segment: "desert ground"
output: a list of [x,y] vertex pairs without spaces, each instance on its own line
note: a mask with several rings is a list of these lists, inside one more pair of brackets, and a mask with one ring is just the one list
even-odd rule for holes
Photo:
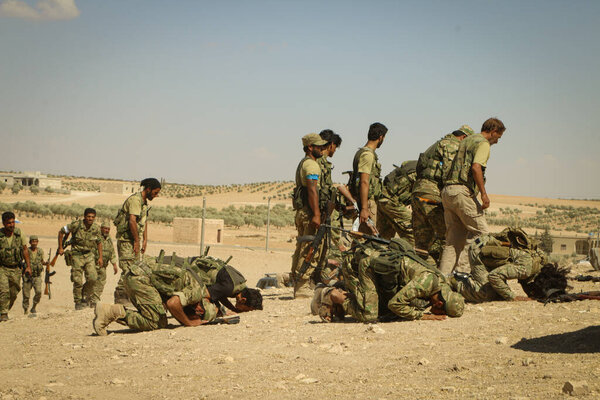
[[[567,381],[574,383],[580,398],[600,398],[600,302],[591,300],[547,305],[536,302],[497,302],[467,306],[461,318],[438,321],[395,322],[366,325],[347,320],[343,323],[325,324],[309,312],[309,299],[293,300],[291,288],[264,290],[264,310],[241,314],[241,322],[236,325],[216,325],[186,328],[171,319],[169,329],[135,334],[119,324],[110,325],[108,337],[96,337],[92,328],[93,310],[74,311],[68,270],[62,258],[57,263],[52,288],[52,300],[44,295],[35,318],[23,315],[20,294],[9,315],[10,321],[0,324],[0,347],[4,350],[0,365],[0,399],[231,399],[235,398],[264,399],[334,398],[353,399],[431,399],[541,399],[570,397],[561,390]],[[267,272],[289,272],[294,233],[291,228],[272,229],[271,251],[264,251],[264,230],[242,229],[226,230],[225,245],[211,247],[210,254],[221,258],[233,257],[231,263],[243,273],[251,286]],[[162,249],[183,256],[199,254],[198,246],[174,244],[169,226],[150,226],[150,245],[147,254],[156,255]],[[41,235],[40,248],[56,250],[56,233],[66,220],[31,218],[21,218],[24,233]],[[93,195],[37,196],[34,201],[75,201],[88,205],[121,203],[124,196],[98,194]],[[530,199],[501,196],[492,198],[493,207],[529,203]],[[118,277],[109,272],[103,300],[110,303]],[[581,273],[599,276],[587,263],[573,265],[571,276]],[[573,291],[600,290],[600,284],[573,282]],[[22,201],[27,197],[1,194],[0,202]],[[199,201],[191,199],[169,199],[169,201]],[[248,199],[241,197],[233,200],[242,203]],[[586,381],[585,389],[578,386],[580,381]],[[511,286],[522,295],[517,284]]]

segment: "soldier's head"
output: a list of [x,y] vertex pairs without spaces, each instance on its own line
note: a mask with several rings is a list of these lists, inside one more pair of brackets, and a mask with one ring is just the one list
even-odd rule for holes
[[470,126],[465,124],[466,125],[463,125],[458,129],[452,132],[453,135],[460,141],[473,134],[475,134],[473,130]]
[[6,233],[10,233],[11,235],[14,230],[15,226],[15,215],[12,211],[7,211],[2,214],[2,222]]
[[485,121],[482,126],[481,131],[482,135],[486,138],[491,145],[496,144],[502,136],[506,128],[502,121],[494,117],[495,118],[490,118]]
[[565,267],[559,267],[558,264],[548,263],[543,267],[539,273],[532,278],[525,280],[518,280],[527,296],[533,299],[540,300],[547,300],[565,293],[568,286],[566,275],[569,273],[570,269]]
[[241,292],[236,295],[236,302],[235,306],[239,312],[245,312],[255,310],[263,310],[262,299],[262,295],[258,289],[244,288]]
[[322,131],[321,131],[319,135],[323,140],[327,141],[326,147],[325,151],[328,157],[333,157],[336,151],[341,145],[342,140],[340,136],[333,132],[332,130],[327,129]]
[[155,178],[147,178],[142,180],[140,185],[143,188],[142,193],[143,197],[148,200],[151,201],[158,196],[161,190],[161,183]]
[[84,224],[88,227],[92,225],[96,217],[96,210],[92,208],[86,208],[84,212]]
[[29,241],[31,248],[35,250],[37,248],[39,241],[38,237],[35,235],[31,235],[29,239]]
[[110,230],[110,225],[107,223],[102,223],[101,228],[101,232],[103,236],[105,238],[109,236]]
[[453,291],[449,285],[445,284],[441,284],[440,291],[434,294],[430,299],[432,305],[431,310],[432,314],[443,315],[447,315],[450,317],[459,317],[463,314],[464,308],[464,298],[458,293]]
[[371,124],[369,128],[368,135],[368,141],[377,141],[377,148],[380,147],[384,140],[388,130],[386,126],[378,122],[374,122],[376,123]]
[[305,154],[314,158],[320,158],[327,145],[327,141],[321,138],[318,134],[314,133],[306,134],[302,139],[302,143]]

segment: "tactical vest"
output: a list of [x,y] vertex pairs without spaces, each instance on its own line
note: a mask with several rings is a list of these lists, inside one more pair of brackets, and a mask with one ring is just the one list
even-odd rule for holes
[[[124,235],[128,240],[133,240],[133,238],[129,228],[128,216],[124,209],[124,205],[131,197],[136,196],[141,196],[141,192],[130,195],[127,200],[123,204],[123,205],[119,210],[113,222],[116,228],[116,234],[117,240]],[[142,208],[140,216],[137,222],[138,236],[141,240],[143,233],[149,210],[149,208],[142,199]]]
[[100,238],[101,235],[99,227],[94,223],[86,230],[83,220],[76,220],[77,224],[71,232],[72,237],[71,242],[72,251],[87,252],[92,251],[97,248],[96,238]]
[[418,179],[427,179],[436,183],[439,187],[443,185],[444,170],[449,168],[459,148],[460,142],[453,134],[448,134],[428,148],[425,152],[420,154],[416,169]]
[[[463,139],[460,145],[447,176],[444,181],[444,185],[460,184],[468,187],[474,194],[478,194],[478,189],[472,175],[471,168],[477,147],[487,140],[480,134],[475,134]],[[485,179],[485,167],[482,166],[482,171]]]
[[[114,252],[114,248],[112,243],[112,239],[110,237],[104,238],[103,236],[101,237],[102,243],[102,247],[103,267],[106,267],[110,261]],[[99,259],[99,257],[98,252],[96,247],[95,251],[95,255],[96,263]]]
[[332,168],[332,164],[328,162],[327,157],[323,156],[316,160],[320,166],[321,172],[319,194],[319,204],[320,210],[326,210],[327,206],[330,201],[334,201],[336,196],[337,191],[334,187],[331,176]]
[[32,273],[32,277],[37,277],[41,276],[44,267],[43,266],[44,256],[43,252],[41,248],[36,248],[35,252],[28,248],[31,269]]
[[308,204],[308,195],[307,188],[302,185],[301,176],[301,171],[303,163],[311,157],[305,156],[300,162],[297,167],[295,177],[296,186],[295,186],[292,197],[293,209],[297,211],[306,208],[310,208]]
[[247,287],[245,278],[237,269],[225,263],[225,261],[208,256],[201,256],[194,259],[192,263],[192,267],[199,275],[206,286],[212,285],[216,283],[217,275],[221,269],[225,268],[227,272],[232,280],[234,286],[232,295],[235,296]]
[[350,177],[349,188],[354,198],[360,203],[360,174],[358,170],[359,161],[362,154],[366,152],[373,152],[374,156],[374,162],[369,179],[369,184],[368,199],[372,199],[376,200],[380,198],[382,193],[381,170],[381,165],[378,161],[378,157],[374,150],[367,147],[364,147],[359,149],[355,155],[353,162],[353,170]]
[[383,184],[388,195],[398,200],[402,204],[407,205],[411,203],[411,194],[414,183],[416,179],[416,170],[417,160],[404,161],[401,166],[396,168],[384,178]]
[[14,228],[12,241],[10,245],[8,242],[9,238],[5,235],[5,227],[0,230],[0,265],[2,266],[13,267],[19,264],[23,259],[23,252],[22,245],[21,232],[19,228]]
[[532,256],[534,263],[534,271],[537,267],[538,273],[544,260],[536,249],[536,245],[522,229],[514,227],[508,227],[498,233],[490,235],[490,237],[481,248],[480,253],[480,258],[488,270],[496,268],[511,262],[511,249],[516,249],[529,252]]

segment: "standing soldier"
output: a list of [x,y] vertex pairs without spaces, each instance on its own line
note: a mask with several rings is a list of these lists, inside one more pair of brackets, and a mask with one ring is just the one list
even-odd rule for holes
[[[103,263],[96,266],[98,276],[94,288],[94,292],[92,300],[90,303],[90,308],[94,308],[96,304],[100,302],[102,293],[106,282],[106,269],[109,263],[112,263],[115,276],[118,271],[116,263],[117,259],[112,240],[109,235],[110,233],[110,225],[104,222],[101,226],[102,251],[103,251],[102,257]],[[95,256],[97,261],[99,260],[99,254],[96,252]]]
[[469,125],[463,125],[457,130],[445,136],[432,145],[423,153],[419,157],[416,169],[417,179],[413,187],[412,200],[412,224],[414,232],[415,247],[426,250],[438,265],[445,241],[446,229],[444,218],[444,211],[441,198],[440,191],[443,186],[443,178],[448,172],[462,140],[475,133]]
[[375,150],[381,146],[388,130],[383,124],[377,122],[370,125],[368,133],[368,140],[365,146],[359,149],[354,156],[353,165],[353,170],[350,185],[350,190],[353,197],[357,200],[360,211],[359,216],[360,225],[359,229],[361,232],[370,234],[375,233],[375,227],[367,225],[369,218],[376,223],[377,213],[377,205],[376,201],[380,198],[382,192],[381,171],[381,167]]
[[8,312],[14,303],[20,290],[20,285],[21,271],[20,266],[24,258],[26,266],[24,272],[26,276],[31,276],[32,273],[28,251],[20,229],[15,228],[15,214],[9,211],[2,213],[2,219],[3,227],[0,231],[0,322],[8,321]]
[[[39,240],[37,236],[31,235],[29,240],[30,246],[28,250],[31,268],[31,276],[28,276],[23,272],[23,288],[22,292],[23,302],[22,302],[24,313],[27,315],[30,311],[32,315],[36,313],[36,305],[40,302],[42,294],[42,278],[43,266],[47,264],[44,260],[44,254],[42,249],[38,247]],[[34,288],[34,296],[31,309],[29,312],[29,304],[31,289]]]
[[114,293],[115,303],[128,305],[129,301],[124,286],[124,276],[129,269],[130,265],[141,258],[139,257],[145,252],[147,244],[147,219],[149,210],[148,201],[151,201],[158,196],[161,189],[161,183],[155,178],[147,178],[141,181],[142,191],[131,195],[124,203],[118,213],[114,221],[116,228],[117,249],[119,260],[119,266],[121,270],[121,276]]
[[[484,212],[489,207],[490,203],[485,187],[485,171],[490,152],[490,146],[497,143],[506,129],[502,121],[496,118],[490,118],[483,123],[480,134],[475,134],[462,141],[448,173],[444,178],[444,187],[441,193],[446,229],[446,241],[440,263],[440,270],[445,274],[449,274],[456,268],[461,271],[469,271],[469,263],[465,245],[470,245],[474,237],[489,232]],[[481,205],[477,199],[477,194],[481,193]]]
[[[97,250],[99,257],[98,263],[102,265],[102,246],[100,228],[94,222],[96,215],[96,211],[92,208],[86,208],[84,212],[84,216],[83,220],[76,220],[60,229],[58,236],[58,251],[60,255],[66,254],[63,245],[63,239],[71,235],[71,249],[65,258],[67,265],[71,267],[71,280],[73,283],[73,296],[76,310],[81,310],[88,306],[93,300],[94,288],[97,279],[97,275],[95,255]],[[85,274],[85,284],[82,282]]]
[[[314,235],[321,222],[321,205],[319,196],[321,169],[316,160],[321,157],[323,149],[327,142],[315,133],[304,135],[302,142],[305,155],[297,167],[295,180],[296,184],[293,194],[293,207],[296,211],[295,222],[299,237],[307,235]],[[309,243],[303,242],[297,242],[295,251],[293,255],[291,275],[294,281],[294,298],[310,297],[309,278],[314,270],[314,266],[310,268],[301,276],[297,276],[297,272],[301,267],[309,249]],[[313,260],[319,260],[321,256],[321,250],[313,255]]]
[[382,189],[382,194],[377,203],[377,229],[381,237],[387,239],[391,239],[396,233],[401,238],[414,245],[412,221],[412,216],[410,208],[411,195],[412,189],[416,179],[416,160],[404,161],[401,166],[396,168],[384,178]]

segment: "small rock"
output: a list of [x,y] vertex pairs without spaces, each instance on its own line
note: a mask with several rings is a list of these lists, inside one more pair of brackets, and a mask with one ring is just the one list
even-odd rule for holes
[[51,382],[47,384],[46,383],[46,387],[60,387],[64,386],[64,384],[60,382]]
[[425,365],[425,366],[430,364],[430,361],[425,358],[423,358],[419,360],[418,365]]
[[307,384],[311,384],[319,382],[319,380],[314,378],[304,378],[306,379],[302,379],[301,382]]
[[308,336],[307,343],[308,343],[312,344],[317,342],[316,341],[311,335],[309,338]]
[[544,379],[550,379],[553,377],[550,375],[545,375],[541,378]]
[[561,322],[566,322],[570,321],[568,319],[563,317],[564,318],[560,318],[556,321]]
[[300,346],[305,348],[309,347],[309,344],[305,343],[301,343]]
[[377,334],[384,334],[385,332],[386,331],[379,326],[375,324],[369,324],[366,330],[366,332],[371,332]]
[[440,390],[446,392],[450,393],[454,393],[456,390],[456,388],[452,386],[444,386],[446,387],[441,387]]
[[586,381],[566,381],[562,389],[562,392],[568,394],[572,396],[580,396],[588,394],[590,391],[588,385]]
[[534,362],[532,358],[527,358],[523,360],[522,361],[522,365],[524,366],[528,366],[532,364],[534,364]]
[[506,337],[497,337],[495,341],[496,344],[501,344],[503,345],[508,343],[508,338]]
[[305,378],[306,376],[303,374],[298,374],[295,378],[296,380],[300,380]]
[[118,378],[115,378],[111,380],[110,383],[114,385],[123,385],[127,382]]

